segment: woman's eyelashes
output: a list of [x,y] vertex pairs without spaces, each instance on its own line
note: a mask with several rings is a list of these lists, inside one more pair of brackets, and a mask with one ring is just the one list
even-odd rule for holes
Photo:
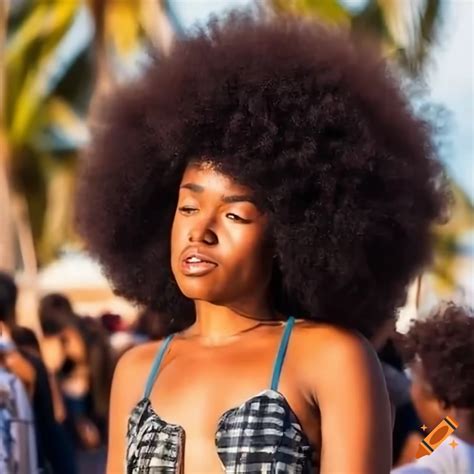
[[[234,213],[226,213],[225,216],[229,219],[236,222],[245,223],[249,223],[252,221],[247,219],[246,219]],[[183,214],[184,215],[190,215],[195,214],[198,210],[199,209],[193,207],[187,206],[183,206],[178,208],[179,212]]]
[[179,207],[178,209],[181,213],[186,215],[189,214],[193,213],[194,212],[198,209],[187,206],[182,206],[184,207]]
[[232,220],[243,223],[250,223],[251,221],[247,219],[245,219],[233,213],[227,213],[226,216],[227,217]]

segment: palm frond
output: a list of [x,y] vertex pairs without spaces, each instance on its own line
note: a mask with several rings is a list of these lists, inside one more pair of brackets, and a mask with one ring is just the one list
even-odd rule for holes
[[340,1],[334,0],[269,0],[270,7],[277,13],[295,14],[313,17],[326,22],[339,24],[344,23],[349,24],[350,20],[350,12]]

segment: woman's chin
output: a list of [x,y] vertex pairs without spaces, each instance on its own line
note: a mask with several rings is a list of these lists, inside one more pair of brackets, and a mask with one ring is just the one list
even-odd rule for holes
[[215,288],[210,287],[207,285],[190,285],[188,284],[180,286],[181,291],[186,298],[196,301],[205,301],[211,303],[218,304],[214,302],[221,300],[216,293]]

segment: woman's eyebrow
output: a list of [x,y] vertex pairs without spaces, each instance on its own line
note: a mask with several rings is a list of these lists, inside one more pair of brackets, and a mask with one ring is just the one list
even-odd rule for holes
[[[249,202],[256,205],[256,201],[254,197],[250,195],[231,195],[227,196],[223,195],[221,198],[222,201],[226,203]],[[188,189],[193,192],[200,193],[204,192],[205,188],[203,186],[193,183],[187,183],[180,186],[180,189]]]
[[249,202],[256,205],[256,201],[255,200],[252,196],[248,195],[232,195],[228,196],[222,196],[221,199],[223,202],[228,203],[245,202]]
[[204,191],[204,187],[200,185],[193,183],[187,183],[180,186],[180,189],[188,189],[194,192],[202,193]]

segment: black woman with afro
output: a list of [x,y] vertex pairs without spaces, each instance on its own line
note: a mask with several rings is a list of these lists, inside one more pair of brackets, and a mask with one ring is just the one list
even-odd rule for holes
[[100,107],[80,185],[77,210],[79,230],[119,294],[160,314],[166,337],[126,352],[116,368],[111,397],[108,473],[218,473],[290,473],[305,472],[382,474],[391,468],[391,429],[390,406],[380,365],[367,339],[404,303],[407,285],[430,260],[432,223],[445,214],[441,169],[435,158],[426,123],[415,117],[379,53],[350,39],[346,33],[294,19],[278,19],[235,12],[176,42],[170,55],[153,62],[140,80],[119,90]]

